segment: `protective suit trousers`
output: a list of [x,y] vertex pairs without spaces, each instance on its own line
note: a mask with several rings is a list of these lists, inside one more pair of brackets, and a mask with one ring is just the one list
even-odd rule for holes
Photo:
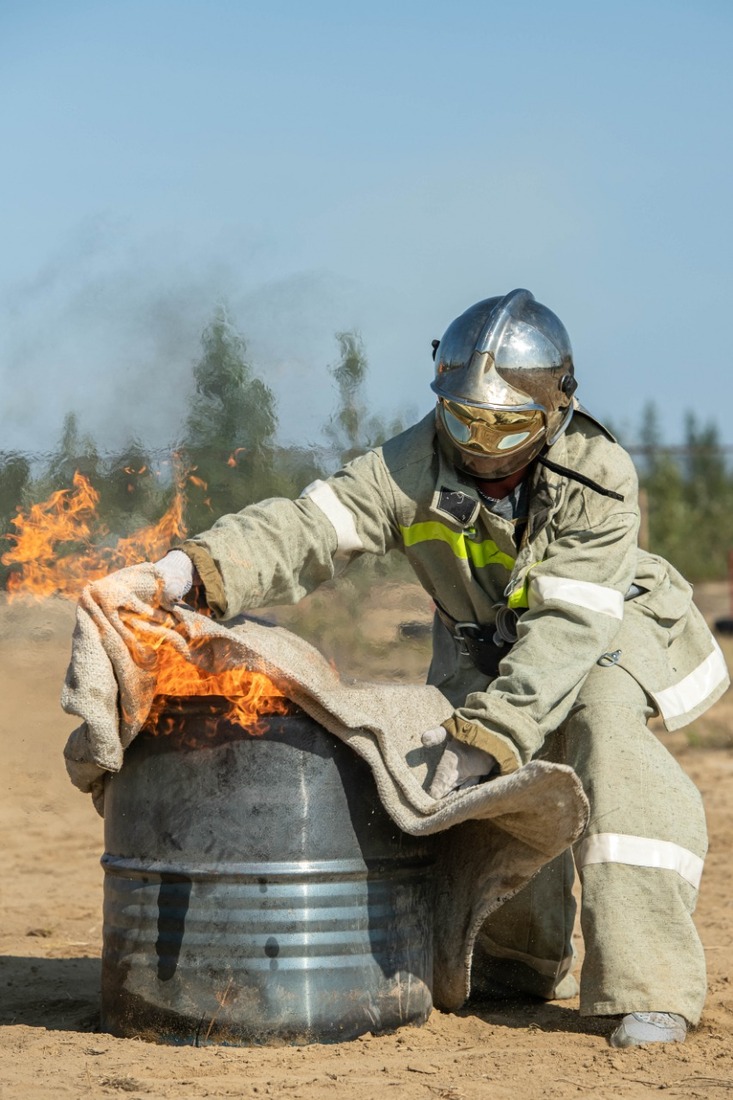
[[692,919],[707,841],[704,812],[699,792],[646,724],[654,712],[645,693],[625,671],[618,667],[596,667],[589,675],[567,720],[546,742],[538,757],[573,766],[583,785],[591,807],[588,828],[573,849],[546,866],[526,887],[488,918],[479,935],[474,959],[478,989],[485,978],[549,1000],[557,995],[573,964],[572,933],[576,908],[572,892],[575,862],[581,881],[581,925],[586,952],[580,978],[580,1012],[584,1015],[609,1015],[640,1011],[676,1012],[695,1025],[700,1018],[706,991],[705,956]]

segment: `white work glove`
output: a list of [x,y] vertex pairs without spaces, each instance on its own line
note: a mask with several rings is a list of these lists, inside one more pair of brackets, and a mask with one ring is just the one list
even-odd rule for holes
[[491,754],[474,746],[468,745],[454,738],[442,726],[427,731],[422,736],[422,743],[426,748],[444,744],[444,750],[436,769],[433,781],[427,793],[438,800],[453,791],[465,789],[478,784],[482,779],[486,779],[497,766],[497,761]]
[[160,598],[163,603],[173,603],[181,600],[190,590],[194,582],[194,567],[193,563],[186,553],[180,550],[174,549],[161,559],[153,563],[155,572],[161,579],[163,583]]

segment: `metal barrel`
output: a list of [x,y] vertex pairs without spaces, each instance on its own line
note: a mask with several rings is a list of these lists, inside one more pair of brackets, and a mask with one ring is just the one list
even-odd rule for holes
[[122,770],[109,779],[105,795],[104,938],[102,965],[102,1028],[118,1036],[139,1036],[166,1043],[251,1045],[276,1041],[296,1043],[339,1041],[425,1021],[432,1007],[432,842],[402,834],[382,808],[370,769],[353,751],[301,712],[266,719],[264,736],[252,736],[192,700],[179,709],[174,729],[162,736],[143,730],[128,748]]

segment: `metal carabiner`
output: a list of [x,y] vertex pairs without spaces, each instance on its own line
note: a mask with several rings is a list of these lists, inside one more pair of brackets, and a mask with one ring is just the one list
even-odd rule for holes
[[466,637],[470,637],[477,638],[481,632],[481,628],[477,623],[468,621],[456,622],[453,626],[453,638],[461,645],[460,655],[465,656],[470,656],[466,641]]

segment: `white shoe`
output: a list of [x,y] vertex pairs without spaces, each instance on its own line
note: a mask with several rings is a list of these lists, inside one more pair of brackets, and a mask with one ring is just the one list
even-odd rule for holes
[[633,1047],[648,1043],[661,1042],[685,1042],[687,1028],[687,1022],[681,1015],[661,1012],[643,1012],[627,1014],[609,1038],[610,1046],[617,1048]]

